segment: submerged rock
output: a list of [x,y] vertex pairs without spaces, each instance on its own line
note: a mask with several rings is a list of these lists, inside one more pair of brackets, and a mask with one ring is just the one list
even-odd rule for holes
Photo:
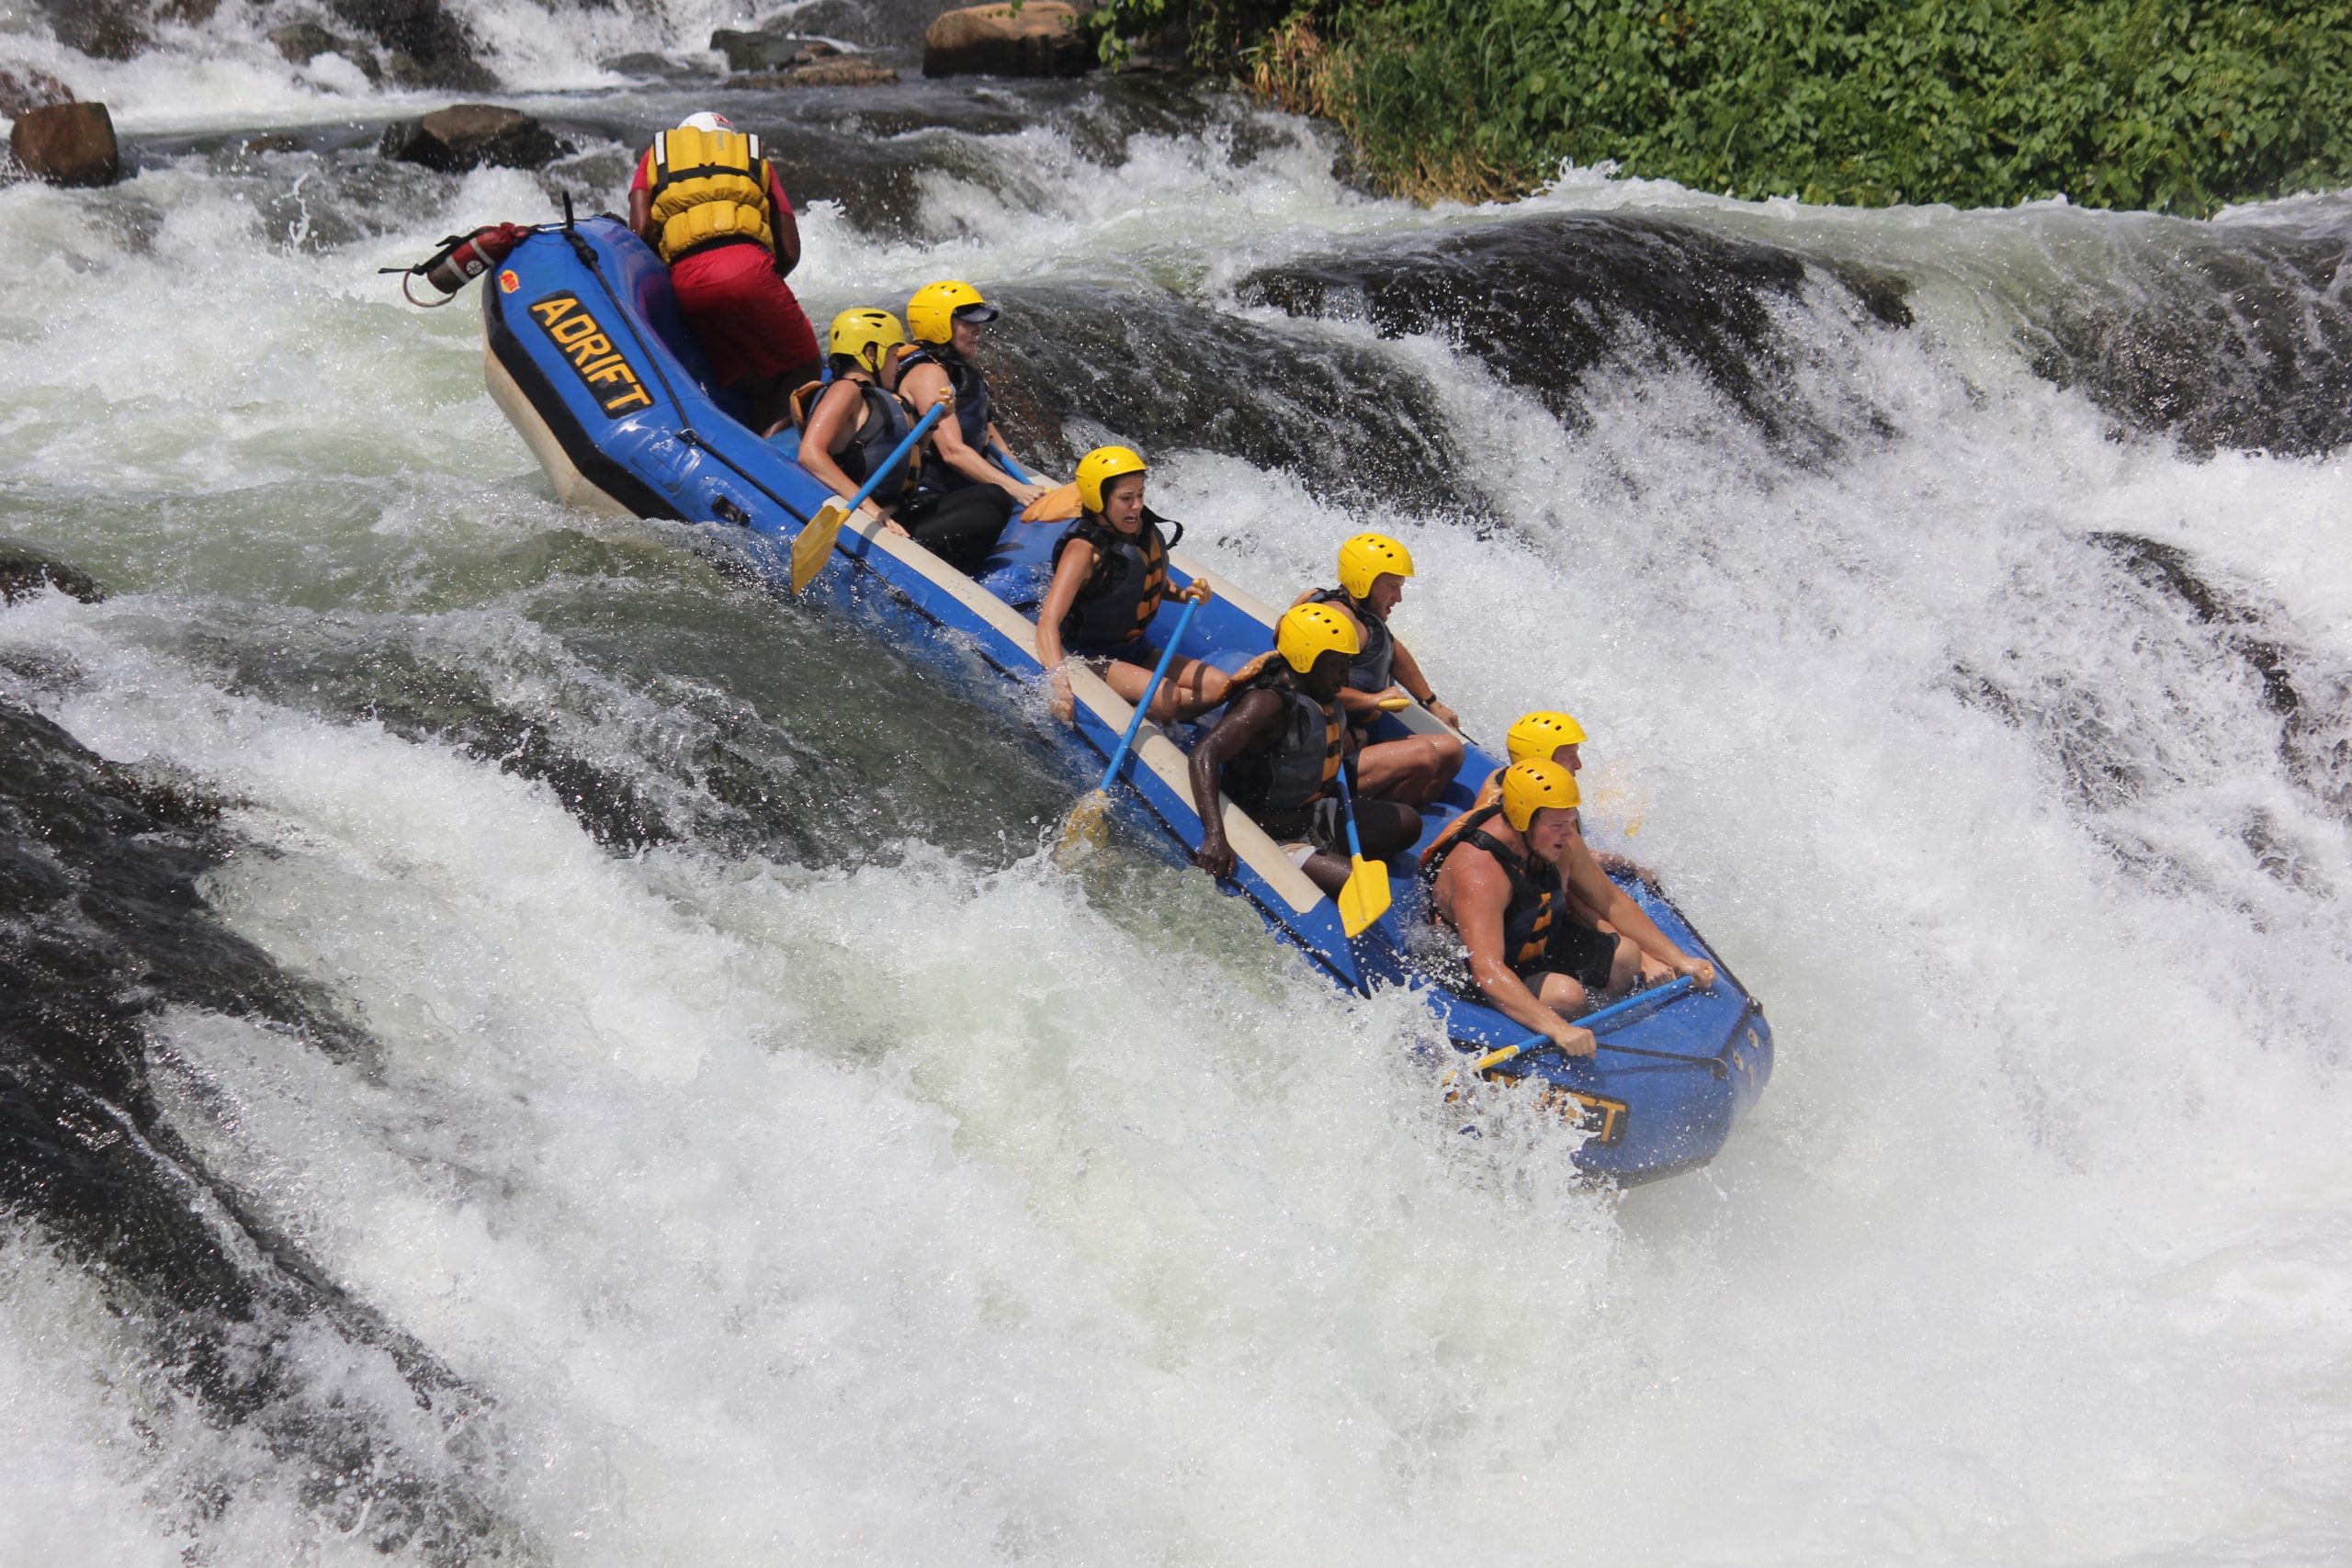
[[0,116],[17,117],[33,108],[74,102],[74,91],[57,77],[25,63],[0,65]]
[[709,47],[726,57],[729,73],[770,72],[807,63],[814,57],[789,36],[769,32],[718,29],[710,36]]
[[62,186],[101,186],[114,183],[121,175],[119,146],[106,105],[95,103],[67,103],[28,109],[17,118],[10,138],[11,153],[22,167],[41,179]]
[[974,73],[1036,77],[1073,76],[1084,73],[1095,63],[1095,54],[1078,27],[1079,12],[1060,0],[1029,0],[1024,5],[991,4],[948,11],[936,17],[926,32],[923,72],[926,76]]
[[379,80],[383,70],[373,51],[363,43],[334,32],[314,21],[302,21],[272,30],[266,37],[285,59],[298,66],[307,66],[319,56],[332,54],[350,61],[364,72],[371,82]]
[[388,127],[379,148],[385,156],[447,172],[460,172],[484,165],[528,169],[537,168],[572,150],[534,118],[509,107],[486,104],[460,104],[424,116],[421,120],[397,121]]
[[85,572],[20,547],[0,543],[0,604],[12,604],[52,588],[85,603],[97,603],[105,597],[105,589]]
[[91,58],[116,61],[129,60],[153,42],[143,6],[137,0],[41,0],[40,9],[46,14],[58,41]]
[[921,42],[938,12],[937,0],[810,0],[789,14],[763,24],[763,30],[793,33],[805,39],[814,36],[841,40],[867,49],[913,47]]

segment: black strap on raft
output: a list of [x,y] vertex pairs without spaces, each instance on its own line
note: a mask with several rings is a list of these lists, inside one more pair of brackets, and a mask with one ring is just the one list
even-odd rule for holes
[[603,274],[594,248],[577,231],[571,199],[568,191],[560,193],[565,218],[559,227],[579,260],[592,276],[654,374],[678,418],[678,440],[686,446],[705,452],[804,525],[809,517],[773,491],[695,432],[662,365],[639,332],[633,312],[624,306]]

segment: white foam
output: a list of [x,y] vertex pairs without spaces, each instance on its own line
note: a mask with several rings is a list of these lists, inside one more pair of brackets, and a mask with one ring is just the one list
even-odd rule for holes
[[[590,681],[524,606],[450,564],[567,523],[481,394],[470,314],[397,312],[369,270],[468,220],[546,214],[535,182],[485,174],[396,237],[323,254],[264,245],[250,196],[191,164],[102,195],[0,189],[0,358],[1,518],[87,553],[126,592],[95,609],[51,597],[0,614],[0,654],[79,671],[35,695],[89,745],[210,780],[267,855],[239,856],[206,886],[232,926],[336,996],[382,1052],[373,1071],[224,1019],[167,1018],[166,1112],[300,1244],[496,1401],[500,1465],[481,1483],[551,1561],[1250,1562],[2337,1562],[2352,1522],[2339,1483],[2352,1417],[2346,1256],[2344,828],[2282,763],[2256,675],[2193,619],[2131,583],[2091,534],[2125,530],[2184,547],[2311,671],[2346,667],[2344,460],[2185,459],[2029,375],[2009,340],[2010,288],[2152,225],[2075,212],[1835,214],[1570,179],[1543,201],[1639,209],[1913,273],[1917,329],[1861,327],[1830,288],[1775,308],[1799,406],[1835,438],[1818,459],[1776,447],[1697,373],[1633,355],[1588,378],[1575,430],[1440,343],[1315,326],[1428,381],[1506,529],[1332,503],[1229,457],[1153,451],[1153,486],[1204,551],[1270,601],[1327,578],[1336,541],[1363,526],[1398,533],[1421,564],[1396,625],[1478,735],[1540,704],[1583,717],[1603,823],[1649,863],[1772,1012],[1783,1054],[1773,1089],[1713,1170],[1612,1203],[1566,1190],[1557,1134],[1513,1122],[1464,1139],[1412,1053],[1429,1028],[1400,998],[1339,998],[1190,872],[1149,866],[1077,885],[1036,863],[989,870],[910,841],[897,863],[825,874],[687,848],[604,853],[550,791],[456,751],[243,695],[188,660],[176,626],[435,609],[401,636],[462,653],[519,709],[547,682]],[[1157,279],[1210,299],[1250,267],[1374,232],[1452,231],[1509,214],[1421,211],[1342,191],[1311,132],[1239,166],[1222,140],[1141,139],[1115,179],[1041,130],[979,148],[1012,177],[931,181],[932,244],[863,240],[824,207],[808,215],[811,294],[938,276]],[[10,1305],[0,1375],[74,1424],[12,1497],[65,1485],[89,1510],[0,1526],[0,1543],[156,1561],[187,1534],[136,1510],[230,1473],[271,1541],[301,1526],[269,1463],[190,1425],[159,1469],[88,1366],[131,1368],[67,1272],[62,1307]],[[651,681],[599,687],[593,708],[614,765],[665,735]],[[2086,800],[2058,758],[2095,740],[2133,777]],[[2271,876],[2245,835],[2257,812],[2304,857],[2305,883]],[[1973,690],[1981,675],[2050,725],[2014,728]],[[119,499],[88,496],[93,446]]]

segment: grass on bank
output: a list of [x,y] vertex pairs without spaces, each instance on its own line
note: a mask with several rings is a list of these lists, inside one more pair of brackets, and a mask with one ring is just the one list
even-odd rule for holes
[[1996,207],[2061,195],[2080,205],[2207,214],[2222,204],[2352,184],[2352,0],[2298,6],[2181,0],[2087,0],[2070,6],[1982,0],[1312,0],[1295,8],[1244,0],[1113,0],[1092,15],[1109,40],[1172,23],[1187,28],[1195,61],[1241,74],[1285,106],[1337,120],[1385,189],[1422,198],[1507,198],[1536,188],[1569,160],[1750,198],[1776,196],[1858,206],[1928,202]]

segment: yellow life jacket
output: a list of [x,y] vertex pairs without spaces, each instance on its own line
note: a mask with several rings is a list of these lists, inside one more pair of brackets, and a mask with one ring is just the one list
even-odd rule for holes
[[753,240],[773,251],[775,220],[768,190],[768,175],[758,137],[743,133],[682,127],[655,134],[648,182],[651,216],[659,227],[659,252],[666,263],[712,244]]

